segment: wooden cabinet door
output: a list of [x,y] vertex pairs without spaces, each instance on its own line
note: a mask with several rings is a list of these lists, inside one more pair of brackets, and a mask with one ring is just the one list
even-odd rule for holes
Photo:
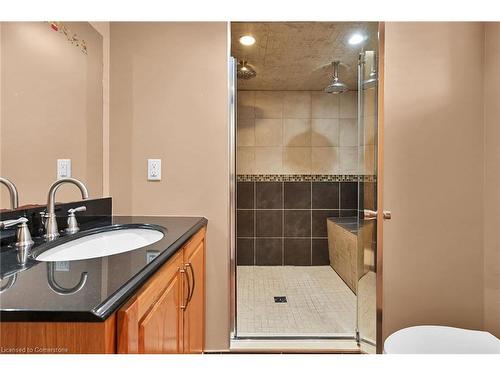
[[181,251],[160,268],[157,272],[140,290],[118,313],[118,353],[183,353],[183,312],[181,308],[182,298],[182,275],[183,255]]
[[152,307],[150,311],[143,317],[139,323],[139,352],[152,354],[163,353],[182,353],[182,313],[180,308],[181,294],[181,286],[180,273],[176,273],[159,299]]
[[187,278],[189,277],[191,291],[188,294],[188,299],[187,307],[184,313],[184,353],[202,353],[204,349],[205,331],[205,236],[205,229],[197,233],[188,244],[184,250],[184,266]]
[[191,238],[184,248],[180,250],[163,266],[156,273],[119,311],[117,327],[118,332],[117,349],[118,353],[202,353],[204,349],[205,333],[205,227]]

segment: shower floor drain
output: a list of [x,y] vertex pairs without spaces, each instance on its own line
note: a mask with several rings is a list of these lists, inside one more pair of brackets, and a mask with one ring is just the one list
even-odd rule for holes
[[287,303],[287,299],[286,296],[275,296],[274,298],[274,302],[277,303]]

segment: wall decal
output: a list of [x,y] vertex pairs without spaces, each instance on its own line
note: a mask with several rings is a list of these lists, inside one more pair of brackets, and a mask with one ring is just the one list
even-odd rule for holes
[[52,30],[63,34],[66,38],[69,41],[75,46],[79,48],[85,54],[87,54],[87,48],[85,40],[79,38],[76,33],[72,33],[70,29],[61,22],[51,21],[47,22]]

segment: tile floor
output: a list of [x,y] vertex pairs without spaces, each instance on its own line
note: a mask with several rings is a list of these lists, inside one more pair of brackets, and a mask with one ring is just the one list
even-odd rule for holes
[[[354,294],[330,266],[237,266],[237,337],[284,336],[354,336],[356,324],[356,298]],[[274,303],[274,296],[286,296],[288,303]]]

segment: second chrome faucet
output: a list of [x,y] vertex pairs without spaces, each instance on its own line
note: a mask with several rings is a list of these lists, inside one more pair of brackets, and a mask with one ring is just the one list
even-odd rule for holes
[[72,178],[64,178],[56,181],[50,186],[48,194],[47,205],[47,212],[45,215],[45,239],[51,240],[59,237],[59,232],[55,212],[55,196],[58,188],[64,184],[68,183],[76,185],[79,189],[81,193],[83,199],[88,199],[88,191],[85,185],[80,181],[76,179]]

